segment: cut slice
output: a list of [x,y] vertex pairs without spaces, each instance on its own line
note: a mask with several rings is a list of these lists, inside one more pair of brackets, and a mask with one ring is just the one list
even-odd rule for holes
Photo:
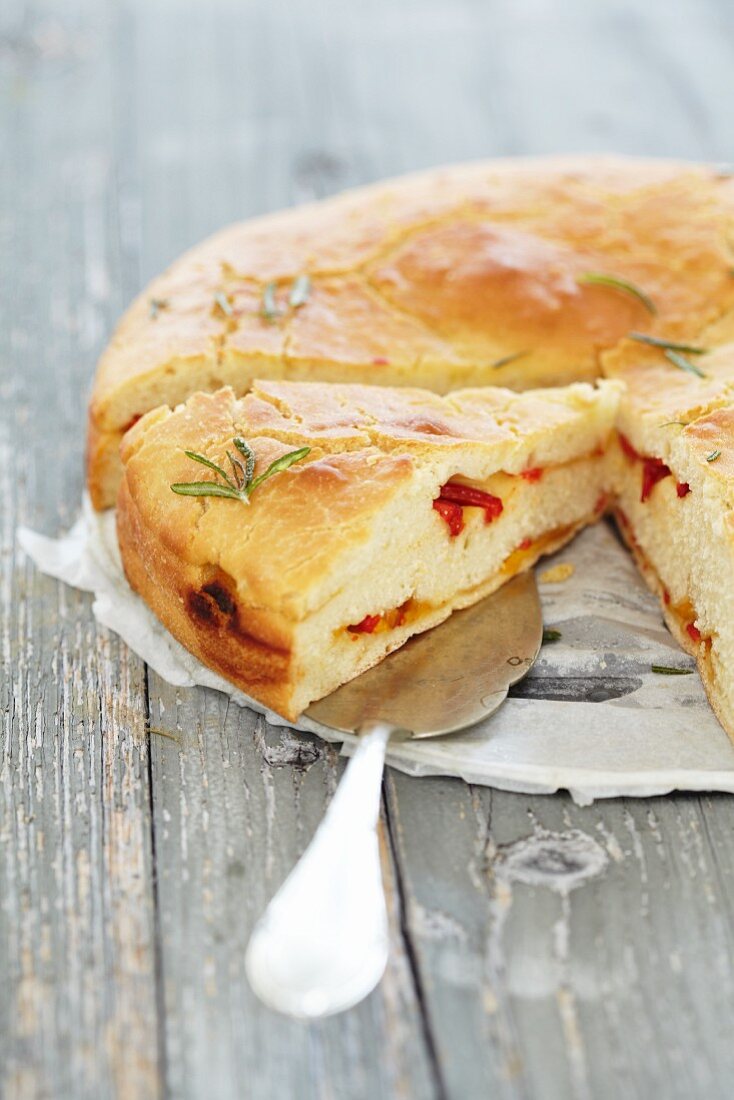
[[607,369],[623,377],[626,385],[620,407],[617,486],[618,496],[616,515],[620,529],[650,587],[660,596],[665,620],[682,647],[695,657],[712,706],[725,729],[734,736],[734,684],[730,673],[734,666],[734,358],[723,349],[695,354],[696,373],[682,370],[654,353],[630,369],[620,369],[615,361]]
[[[612,482],[607,450],[620,390],[614,381],[518,395],[503,389],[461,391],[444,398],[420,390],[261,381],[241,400],[229,389],[194,396],[174,411],[163,407],[145,416],[126,435],[123,446],[124,475],[118,502],[118,534],[127,578],[163,622],[190,651],[251,696],[292,720],[309,704],[377,662],[413,634],[439,623],[454,610],[476,602],[604,513]],[[311,448],[300,461],[255,488],[248,501],[173,493],[171,484],[221,478],[185,453],[195,452],[224,467],[239,438],[246,440],[256,456],[256,478],[275,460],[299,448]]]

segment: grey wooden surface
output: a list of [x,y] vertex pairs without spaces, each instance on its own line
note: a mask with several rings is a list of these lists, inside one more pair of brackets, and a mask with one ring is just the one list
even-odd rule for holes
[[37,0],[1,0],[0,7],[0,585],[2,665],[0,771],[0,1093],[7,1098],[334,1098],[560,1100],[590,1097],[729,1098],[734,1091],[734,848],[730,797],[682,796],[575,807],[567,796],[538,798],[388,773],[380,828],[394,948],[385,981],[365,1004],[342,1016],[311,1025],[281,1019],[255,1003],[243,975],[243,951],[253,922],[316,828],[342,769],[333,747],[275,730],[211,692],[173,690],[94,623],[88,598],[36,574],[15,547],[18,521],[52,533],[71,522],[81,498],[84,399],[94,361],[117,314],[141,284],[185,247],[225,222],[392,173],[446,161],[497,154],[597,149],[730,160],[734,146],[734,9],[724,0],[567,0]]

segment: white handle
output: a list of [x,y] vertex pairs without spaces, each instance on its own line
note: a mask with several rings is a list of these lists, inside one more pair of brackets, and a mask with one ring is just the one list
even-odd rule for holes
[[254,992],[269,1006],[292,1016],[314,1018],[344,1010],[359,1002],[377,985],[384,971],[388,954],[387,916],[376,831],[385,753],[392,728],[380,722],[364,733],[324,818],[306,852],[269,905],[252,934],[245,957],[247,975]]

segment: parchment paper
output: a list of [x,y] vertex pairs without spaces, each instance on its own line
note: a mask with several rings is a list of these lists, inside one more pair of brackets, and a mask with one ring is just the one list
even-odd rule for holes
[[[709,708],[698,675],[666,676],[652,673],[651,664],[694,668],[664,627],[656,601],[645,587],[609,524],[602,523],[582,533],[573,543],[538,567],[540,577],[554,563],[570,563],[575,568],[569,580],[540,584],[546,625],[561,630],[562,639],[544,647],[533,671],[494,716],[462,735],[393,746],[387,756],[390,764],[412,775],[454,775],[468,781],[514,791],[549,793],[565,787],[579,804],[617,795],[646,796],[675,790],[712,790],[734,792],[734,748]],[[111,511],[98,516],[86,500],[79,520],[65,536],[55,540],[21,528],[19,543],[41,571],[94,594],[93,610],[98,621],[116,633],[165,680],[177,686],[200,685],[225,692],[237,703],[254,708],[275,725],[286,725],[283,719],[254,702],[203,666],[168,634],[141,600],[129,588],[121,568]],[[299,727],[341,741],[312,722],[304,719]]]

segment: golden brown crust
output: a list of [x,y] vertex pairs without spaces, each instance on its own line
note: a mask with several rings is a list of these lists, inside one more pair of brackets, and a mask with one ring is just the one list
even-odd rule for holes
[[[640,357],[640,346],[621,341],[632,328],[690,340],[704,334],[715,348],[733,341],[734,280],[730,279],[733,181],[705,167],[604,157],[576,157],[492,162],[442,169],[351,192],[330,200],[227,228],[182,257],[131,305],[100,362],[90,409],[90,489],[98,508],[113,503],[117,469],[109,454],[130,420],[161,403],[174,405],[192,393],[228,384],[243,395],[254,377],[422,386],[440,393],[463,387],[495,384],[523,388],[591,379],[599,373],[599,354],[609,350],[608,371],[621,374]],[[654,319],[631,294],[578,282],[588,272],[608,273],[641,286],[658,307]],[[299,309],[288,307],[291,282],[306,271],[313,281],[310,299]],[[280,316],[270,321],[260,311],[263,287],[274,280]]]

